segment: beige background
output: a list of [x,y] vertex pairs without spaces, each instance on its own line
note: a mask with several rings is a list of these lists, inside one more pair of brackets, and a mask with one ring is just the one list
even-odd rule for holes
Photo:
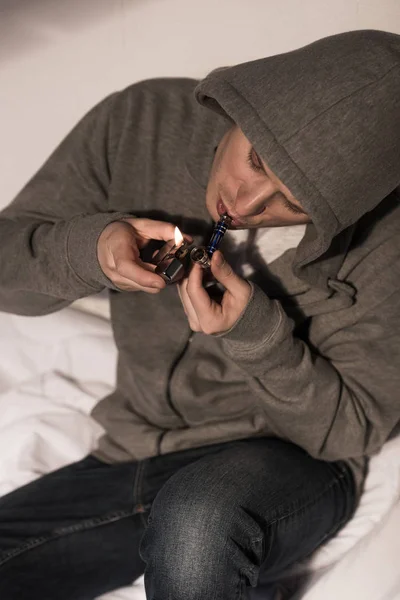
[[0,163],[1,183],[0,206],[6,205],[41,164],[66,133],[89,108],[107,94],[141,79],[157,76],[186,76],[203,77],[210,69],[289,50],[330,34],[353,29],[374,28],[400,33],[400,0],[197,0],[34,0],[0,0]]

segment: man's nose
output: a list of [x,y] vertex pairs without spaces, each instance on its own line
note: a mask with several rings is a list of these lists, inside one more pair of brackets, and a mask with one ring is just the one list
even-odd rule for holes
[[238,217],[243,217],[254,216],[261,213],[264,209],[269,199],[276,191],[271,189],[271,182],[266,182],[264,185],[250,186],[243,184],[239,186],[234,205],[234,210]]

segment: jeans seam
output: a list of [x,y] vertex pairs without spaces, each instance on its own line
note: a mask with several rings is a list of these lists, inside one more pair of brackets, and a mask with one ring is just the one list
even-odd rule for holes
[[244,577],[242,573],[240,572],[239,574],[237,587],[237,591],[236,596],[237,600],[241,600],[242,598],[242,590],[244,581]]
[[[270,530],[273,525],[291,517],[294,515],[310,506],[316,502],[327,492],[345,478],[345,474],[346,473],[342,472],[336,476],[336,478],[323,488],[321,492],[307,502],[283,515],[268,522],[266,533]],[[254,574],[258,568],[258,567],[254,565],[250,567],[250,571]],[[331,531],[338,529],[345,518],[345,516],[339,523],[335,524],[335,528]],[[260,541],[264,536],[258,539],[253,537],[253,541]],[[267,553],[262,562],[264,563],[268,556]],[[329,536],[331,533],[327,533],[325,537]]]
[[145,461],[138,461],[134,480],[133,485],[132,497],[133,503],[133,509],[136,505],[140,504],[140,499],[139,495],[141,490],[141,486],[143,467],[143,462]]
[[135,511],[135,507],[140,507],[141,510],[137,510],[141,520],[142,524],[147,528],[147,522],[144,513],[152,505],[143,505],[142,500],[142,486],[146,464],[147,463],[146,459],[142,460],[143,461],[138,461],[137,466],[133,489],[133,508]]
[[[265,534],[265,536],[271,537],[268,534],[272,529],[274,525],[297,514],[299,512],[307,508],[316,502],[327,492],[335,486],[340,484],[340,483],[346,476],[346,472],[342,471],[336,476],[336,478],[323,488],[320,493],[305,503],[290,511],[283,515],[268,522],[267,528]],[[323,539],[330,536],[339,529],[346,520],[347,516],[346,514],[339,522],[334,524],[333,528],[325,535]],[[270,547],[268,551],[266,550],[262,563],[266,561],[269,555]],[[249,568],[253,574],[257,571],[258,567],[254,565]],[[264,535],[258,539],[254,537],[253,541],[259,541],[264,539]]]
[[341,473],[332,481],[325,487],[322,490],[322,491],[307,502],[287,513],[268,522],[270,526],[294,515],[301,510],[303,510],[313,504],[318,500],[328,491],[333,487],[338,484],[344,479],[345,475],[344,473]]
[[9,551],[5,552],[0,555],[0,567],[10,560],[30,550],[38,547],[46,543],[74,533],[81,532],[111,523],[134,515],[138,511],[128,511],[118,511],[96,519],[88,519],[80,523],[55,529],[51,534],[32,539],[28,542]]

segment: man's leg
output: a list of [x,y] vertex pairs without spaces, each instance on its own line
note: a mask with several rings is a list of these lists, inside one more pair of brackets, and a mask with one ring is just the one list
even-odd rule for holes
[[298,447],[282,441],[271,439],[253,439],[227,445],[181,469],[168,480],[155,499],[141,547],[141,555],[146,563],[145,580],[148,600],[241,600],[247,598],[248,586],[256,586],[261,572],[270,580],[291,564],[304,558],[331,536],[349,519],[355,508],[354,487],[351,473],[343,463],[327,463],[313,459]]
[[145,524],[142,512],[148,508],[141,505],[136,493],[137,483],[141,475],[141,463],[127,463],[109,466],[90,456],[83,460],[47,475],[5,496],[0,499],[0,600],[90,600],[105,592],[131,583],[143,573],[144,567],[138,551]]

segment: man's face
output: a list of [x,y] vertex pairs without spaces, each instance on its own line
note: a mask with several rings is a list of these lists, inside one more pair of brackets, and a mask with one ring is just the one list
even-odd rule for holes
[[233,218],[232,227],[237,228],[250,228],[282,226],[307,223],[311,220],[303,210],[300,204],[285,186],[259,157],[249,141],[238,126],[234,126],[223,137],[217,149],[211,170],[206,193],[206,206],[213,219],[217,221],[222,214],[227,213]]

